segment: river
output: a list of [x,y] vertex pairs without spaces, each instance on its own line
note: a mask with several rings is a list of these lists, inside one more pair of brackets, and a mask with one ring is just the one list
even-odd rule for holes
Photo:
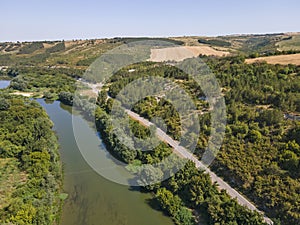
[[[61,225],[172,225],[174,224],[170,218],[165,216],[159,211],[152,208],[148,203],[151,198],[151,194],[145,194],[135,190],[131,190],[130,187],[117,184],[107,180],[96,173],[89,167],[81,155],[76,143],[73,133],[71,108],[57,101],[48,104],[43,100],[39,99],[38,102],[44,107],[54,124],[54,128],[59,138],[61,158],[64,166],[65,177],[64,178],[64,191],[70,195],[64,204]],[[93,151],[105,151],[105,147],[96,131],[90,125],[81,115],[75,115],[72,119],[81,124],[82,130],[82,136],[89,137],[85,147]]]
[[10,85],[10,81],[8,80],[0,80],[0,89],[2,89],[6,88]]

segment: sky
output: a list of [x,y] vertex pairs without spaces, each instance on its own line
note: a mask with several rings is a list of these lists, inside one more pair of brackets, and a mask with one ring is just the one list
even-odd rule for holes
[[300,31],[300,0],[294,0],[190,0],[153,0],[149,1],[139,0],[109,0],[105,1],[99,0],[74,0],[70,1],[62,0],[0,0],[1,11],[0,16],[0,41],[58,40],[85,39],[119,37],[139,37],[144,36],[159,37],[182,36],[213,36],[234,34],[294,32]]

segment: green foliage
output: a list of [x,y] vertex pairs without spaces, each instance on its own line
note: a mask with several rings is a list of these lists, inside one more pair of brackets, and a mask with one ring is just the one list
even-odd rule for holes
[[186,207],[182,206],[178,212],[175,216],[174,220],[176,220],[174,221],[181,225],[194,225],[195,223],[193,215],[191,210]]
[[249,56],[249,58],[255,58],[268,56],[285,55],[296,54],[300,53],[300,51],[298,50],[294,50],[282,51],[274,50],[276,51],[272,51],[260,53],[257,52],[253,53],[252,52]]
[[83,59],[79,60],[76,64],[76,66],[89,66],[98,58],[100,57],[98,56],[94,56],[96,57],[86,58],[88,59]]
[[251,130],[248,135],[247,137],[252,143],[259,142],[260,142],[262,138],[262,133],[261,135],[260,131],[252,129]]
[[281,155],[280,158],[280,162],[282,166],[283,169],[293,171],[298,171],[299,163],[299,157],[293,152],[289,150],[285,150]]
[[261,124],[270,126],[271,125],[276,125],[280,124],[283,120],[283,113],[281,111],[277,110],[265,110],[260,113],[258,120]]
[[60,93],[59,94],[59,100],[65,104],[68,105],[72,106],[73,104],[73,102],[74,94],[73,94],[69,92],[62,92]]
[[[295,199],[299,199],[299,194],[292,194],[300,187],[299,178],[299,155],[297,155],[297,145],[287,143],[300,141],[296,123],[284,119],[284,111],[297,111],[298,105],[299,91],[298,87],[299,79],[299,67],[292,65],[285,66],[279,65],[270,65],[263,63],[248,65],[242,61],[228,58],[216,60],[210,57],[207,61],[224,89],[225,98],[228,110],[228,120],[227,131],[223,145],[212,167],[215,171],[234,187],[238,188],[270,216],[280,219],[282,224],[299,223],[300,208],[295,205]],[[200,146],[196,151],[201,152]]]
[[[10,95],[1,94],[1,99],[5,98],[5,100],[9,106],[0,111],[1,124],[0,125],[0,158],[12,159],[17,162],[16,165],[23,177],[20,182],[20,178],[15,180],[10,189],[11,194],[7,193],[4,206],[1,202],[0,219],[0,224],[22,224],[27,225],[31,224],[42,225],[57,224],[60,214],[61,202],[59,195],[62,185],[62,171],[58,151],[58,141],[52,129],[52,124],[47,115],[38,104],[34,101],[13,97]],[[0,180],[0,190],[8,180]],[[6,168],[0,168],[2,172]]]
[[[266,51],[266,49],[270,48],[269,45],[270,47],[272,43],[271,41],[267,36],[266,38],[260,37],[254,37],[249,39],[248,39],[245,43],[242,50],[245,51]],[[272,48],[274,49],[273,45]]]
[[[187,210],[184,206],[185,205],[198,213],[206,215],[208,224],[215,224],[217,223],[226,225],[229,224],[254,224],[261,225],[265,224],[262,219],[261,215],[255,212],[253,212],[240,205],[234,200],[229,197],[224,191],[220,192],[217,188],[211,181],[209,175],[205,174],[197,169],[193,163],[189,162],[176,174],[172,177],[163,185],[170,189],[170,191],[164,188],[158,190],[156,197],[162,207],[168,214],[177,218],[182,213],[191,215],[191,210]],[[192,217],[188,216],[188,223],[182,223],[183,220],[181,216],[181,222],[174,220],[180,224],[193,224],[191,220]],[[178,200],[177,196],[181,199],[182,200]]]
[[210,220],[209,224],[213,224],[228,225],[228,224],[235,225],[241,224],[242,225],[246,225],[250,224],[253,225],[266,224],[262,221],[262,217],[256,212],[252,212],[249,210],[239,205],[236,201],[231,199],[223,192],[218,196],[219,197],[213,198],[209,201],[208,206],[209,220]]
[[125,44],[130,43],[137,41],[153,41],[151,40],[158,41],[167,42],[174,45],[183,45],[184,43],[184,42],[171,39],[165,38],[152,38],[143,37],[139,38],[115,38],[115,40],[124,42]]
[[0,59],[1,65],[6,66],[6,65],[10,65],[11,61],[11,56],[8,54],[4,54],[6,55],[0,55]]
[[209,40],[205,39],[199,39],[198,42],[202,44],[206,44],[215,46],[226,47],[230,47],[231,45],[231,43],[223,40],[213,39]]
[[159,184],[163,177],[163,173],[161,169],[159,168],[155,168],[154,166],[150,165],[149,166],[149,167],[142,168],[139,172],[139,178],[138,182],[141,186],[145,186],[147,190],[152,191],[157,189],[160,185],[161,184]]
[[[209,224],[213,224],[217,221],[225,221],[220,224],[246,224],[263,225],[262,217],[256,213],[250,211],[238,205],[236,201],[231,199],[227,194],[219,192],[214,184],[212,184],[208,175],[196,169],[195,164],[190,161],[180,171],[164,182],[159,183],[163,176],[172,174],[173,166],[164,168],[144,167],[138,171],[139,178],[138,182],[142,185],[146,185],[145,189],[149,191],[156,191],[156,196],[155,198],[162,209],[167,214],[171,216],[176,224],[183,224],[190,225],[195,223],[195,218],[192,213],[192,209],[201,214],[203,213],[208,215]],[[125,162],[134,162],[133,158],[128,158],[127,149],[118,139],[112,131],[109,121],[109,116],[105,111],[105,105],[103,105],[103,109],[99,108],[96,109],[96,116],[97,126],[100,131],[108,149]],[[135,155],[135,159],[147,163],[153,163],[153,154],[145,154],[141,152]],[[132,125],[135,130],[134,134],[139,137],[147,137],[149,133],[143,129],[136,131],[141,128],[133,121]],[[158,154],[153,153],[155,157],[160,160],[165,158],[166,154],[162,154],[168,149],[161,146],[154,151],[160,149]],[[178,160],[175,164],[179,166],[181,165]],[[211,204],[216,204],[216,207],[210,207]],[[120,127],[122,127],[122,121],[119,121]],[[227,212],[223,214],[224,209]],[[154,182],[155,184],[147,185]]]
[[289,171],[290,175],[293,177],[299,178],[300,168],[300,147],[296,142],[295,140],[291,140],[293,141],[289,141],[284,147],[282,147],[280,155],[278,156],[279,160],[279,164],[282,169]]
[[5,110],[7,110],[10,106],[9,100],[8,102],[5,98],[1,97],[0,98],[0,111]]
[[294,140],[299,146],[300,144],[300,123],[298,123],[300,122],[296,123],[294,127],[291,128],[293,129],[290,129],[287,135],[287,140],[293,141]]
[[50,57],[50,54],[46,52],[47,53],[43,53],[37,54],[35,55],[30,57],[30,58],[25,59],[19,63],[22,65],[34,65],[38,63],[42,63],[47,61],[46,60]]
[[217,77],[222,87],[226,90],[225,100],[227,105],[240,102],[241,103],[255,106],[256,105],[270,105],[277,109],[284,111],[296,111],[299,107],[300,89],[298,87],[300,83],[300,76],[296,76],[300,72],[300,68],[294,65],[289,65],[285,66],[281,65],[270,65],[265,63],[247,64],[239,57],[218,59],[211,58],[204,59]]
[[64,51],[66,47],[65,48],[65,44],[64,42],[61,42],[56,44],[52,47],[47,49],[46,48],[46,53],[54,53],[62,51]]
[[278,47],[279,46],[281,50],[285,50],[289,51],[290,50],[294,50],[299,51],[300,49],[300,36],[298,35],[294,36],[291,36],[283,38],[281,42],[278,43]]
[[10,88],[21,91],[26,91],[38,93],[39,92],[43,94],[47,92],[53,97],[57,97],[60,92],[75,92],[75,80],[71,77],[77,77],[80,72],[75,70],[57,69],[38,69],[34,70],[34,68],[20,68],[16,71],[18,71],[18,75],[11,81]]
[[[269,65],[264,63],[252,64],[246,64],[243,56],[221,58],[208,57],[203,59],[211,68],[223,89],[228,111],[228,124],[226,128],[226,134],[223,145],[211,168],[215,171],[234,187],[243,193],[266,212],[268,216],[278,218],[282,224],[288,224],[290,220],[295,224],[299,223],[299,207],[295,202],[299,198],[299,194],[295,194],[300,187],[299,178],[299,147],[300,139],[299,124],[284,119],[284,111],[296,111],[299,107],[300,68],[296,66]],[[173,193],[178,195],[189,208],[204,208],[210,215],[208,219],[212,224],[220,222],[220,224],[262,224],[261,217],[242,208],[227,196],[223,194],[219,195],[217,190],[210,182],[209,178],[199,177],[197,173],[191,172],[197,178],[183,178],[188,175],[179,172],[166,183],[161,184]],[[195,102],[200,106],[199,110],[208,108],[202,100],[203,93],[200,88],[196,86],[194,82],[181,72],[168,66],[158,64],[145,63],[129,66],[136,71],[128,73],[128,68],[123,69],[111,77],[108,94],[113,98],[129,83],[144,76],[158,76],[173,79],[195,97]],[[176,137],[176,130],[180,125],[178,117],[171,104],[156,96],[145,98],[134,105],[133,110],[144,117],[150,119],[158,116],[163,118],[168,127],[173,125],[175,129],[168,129],[168,133]],[[211,133],[209,112],[200,117],[201,134],[195,152],[197,156],[201,157],[208,143],[208,138]],[[114,99],[107,100],[106,91],[102,91],[98,99],[98,103],[105,111],[109,112]],[[144,163],[154,163],[153,154],[143,154],[137,153],[137,158]],[[137,136],[145,138],[148,134],[146,130],[141,130],[133,133]],[[163,156],[156,155],[156,160]],[[209,204],[216,206],[207,208]],[[150,190],[157,189],[157,185]]]
[[239,50],[245,53],[253,53],[257,52],[260,53],[264,53],[275,52],[277,49],[276,43],[281,40],[281,35],[283,34],[270,34],[266,35],[253,35],[244,37],[240,37],[245,40],[242,40],[242,47],[239,48]]
[[57,99],[57,95],[54,93],[49,92],[51,91],[47,91],[43,92],[43,97],[48,100],[53,100]]
[[26,44],[19,50],[19,54],[30,54],[40,49],[43,49],[44,47],[42,42],[33,42],[31,43]]
[[[149,119],[150,120],[153,118],[158,117],[162,118],[167,127],[167,134],[170,134],[174,139],[178,139],[180,136],[180,121],[179,114],[171,103],[163,99],[159,101],[157,101],[155,97],[147,97],[147,98],[136,103],[133,108],[133,111],[138,113],[145,118]],[[159,125],[161,124],[156,124]]]
[[19,75],[19,71],[16,69],[8,69],[7,74],[7,76],[11,77],[15,77]]
[[[149,140],[148,141],[150,146],[140,145],[139,141],[134,142],[129,139],[124,140],[121,142],[119,137],[117,136],[115,132],[112,132],[113,127],[110,120],[110,115],[106,113],[104,109],[97,107],[95,111],[96,125],[102,136],[103,141],[106,143],[106,146],[111,153],[121,160],[128,163],[134,162],[136,160],[140,161],[147,164],[156,163],[162,159],[170,155],[172,151],[171,151],[170,147],[163,143],[159,143],[159,140],[155,137]],[[148,138],[150,134],[150,130],[144,127],[136,122],[130,120],[131,128],[133,134],[142,139]],[[124,124],[128,121],[124,121],[120,119],[118,122],[119,126],[118,129],[123,129],[122,133],[127,133]],[[141,148],[148,148],[152,151],[141,151]],[[140,171],[143,173],[151,173],[151,171]],[[124,141],[128,142],[124,145]],[[130,148],[127,146],[133,146]],[[153,146],[157,146],[154,149]],[[124,113],[123,111],[119,113]],[[159,171],[156,172],[159,174]]]
[[183,203],[182,202],[180,198],[176,195],[174,197],[173,193],[164,188],[162,188],[158,190],[156,194],[156,198],[160,205],[161,205],[162,209],[166,211],[170,216],[175,217],[178,213]]

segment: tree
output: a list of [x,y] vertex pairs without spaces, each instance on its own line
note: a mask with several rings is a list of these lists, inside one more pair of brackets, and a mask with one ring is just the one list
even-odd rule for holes
[[299,159],[295,153],[289,150],[285,150],[280,156],[280,162],[282,166],[282,168],[291,171],[298,171],[298,169],[297,169],[299,165]]
[[179,210],[175,217],[176,221],[178,221],[178,224],[183,225],[193,225],[195,224],[193,214],[192,216],[192,212],[191,210],[187,208],[182,206]]
[[10,69],[7,71],[7,75],[11,77],[15,77],[19,75],[19,74],[18,70],[14,69]]
[[151,191],[157,189],[160,185],[159,181],[160,182],[161,182],[163,178],[163,172],[158,168],[153,167],[155,166],[149,165],[147,166],[143,166],[139,173],[138,177],[139,177],[138,183],[142,186],[146,187],[146,189]]
[[249,140],[250,141],[253,143],[258,142],[262,139],[262,134],[257,130],[250,130],[249,135],[248,133],[247,137]]
[[4,98],[0,98],[0,111],[3,110],[7,110],[10,106],[9,102]]
[[74,95],[72,93],[68,92],[63,92],[59,93],[59,100],[65,104],[67,105],[71,105],[71,106],[73,105],[73,101]]
[[181,208],[182,204],[181,200],[176,194],[175,196],[169,191],[165,188],[159,188],[156,194],[156,198],[163,210],[169,214],[170,216],[175,217],[178,213]]
[[11,217],[10,220],[13,223],[21,225],[27,225],[34,224],[35,217],[37,212],[37,209],[35,208],[30,204],[26,204],[22,205],[20,210],[16,213],[16,215]]
[[216,190],[212,184],[210,179],[208,175],[204,174],[200,174],[202,175],[195,176],[192,178],[188,187],[189,200],[196,206],[202,205],[204,203],[211,197],[217,193]]
[[277,125],[282,122],[283,118],[283,113],[281,111],[277,110],[273,109],[275,110],[263,110],[260,114],[258,119],[261,124],[265,124],[269,126],[273,125]]

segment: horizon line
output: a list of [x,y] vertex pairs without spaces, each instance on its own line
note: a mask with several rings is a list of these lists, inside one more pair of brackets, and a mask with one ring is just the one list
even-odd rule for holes
[[170,36],[160,35],[162,36],[151,35],[147,36],[143,35],[139,36],[139,35],[134,36],[132,35],[124,35],[100,37],[79,38],[61,39],[56,38],[50,39],[52,38],[46,39],[38,39],[32,40],[34,39],[28,40],[30,39],[22,40],[12,40],[14,41],[6,40],[0,40],[0,43],[17,43],[38,42],[60,42],[64,41],[66,42],[75,41],[102,40],[106,40],[120,38],[154,38],[152,39],[159,38],[174,38],[195,37],[222,37],[239,36],[260,35],[295,35],[300,34],[300,31],[288,31],[286,32],[269,32],[263,33],[265,32],[251,33],[232,33],[228,34],[212,35],[198,35],[194,34],[188,35],[178,35]]

